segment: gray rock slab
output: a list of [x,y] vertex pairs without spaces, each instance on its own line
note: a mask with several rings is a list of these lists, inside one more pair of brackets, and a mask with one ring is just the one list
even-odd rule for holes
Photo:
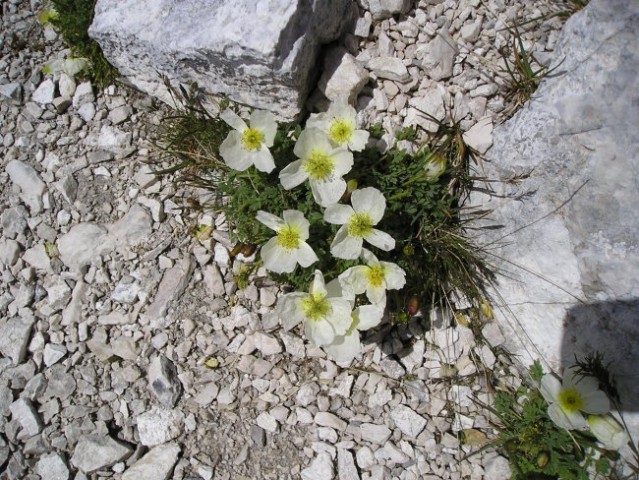
[[6,357],[11,359],[13,363],[17,365],[23,361],[25,356],[33,325],[36,320],[32,317],[15,317],[7,320],[0,324],[0,353]]
[[293,0],[204,0],[197,2],[169,0],[100,0],[96,3],[94,20],[88,33],[100,44],[105,55],[127,80],[142,90],[172,103],[160,76],[164,74],[173,85],[195,82],[207,93],[227,95],[234,101],[275,112],[283,118],[291,119],[297,115],[308,93],[319,47],[338,38],[350,19],[353,2],[346,0],[315,0],[304,2]]
[[170,304],[173,300],[181,296],[187,286],[194,268],[194,263],[190,256],[178,261],[175,266],[170,269],[166,270],[160,282],[152,304],[147,309],[144,315],[153,322],[165,315]]
[[329,100],[334,101],[342,97],[347,98],[349,102],[353,103],[361,91],[368,82],[370,77],[368,71],[355,60],[355,58],[342,47],[335,47],[328,51],[324,60],[324,65],[323,72],[318,83],[318,88]]
[[499,274],[497,289],[493,294],[496,320],[504,331],[504,347],[527,365],[539,357],[556,371],[573,364],[576,359],[599,350],[617,380],[626,419],[636,435],[639,431],[639,413],[639,393],[639,385],[635,380],[639,339],[639,282],[639,210],[637,204],[639,161],[639,84],[637,77],[639,66],[639,3],[619,0],[594,0],[567,21],[561,33],[551,67],[558,64],[557,74],[546,77],[529,102],[513,118],[493,131],[493,146],[487,153],[484,176],[494,179],[521,179],[516,182],[492,183],[496,195],[472,194],[471,204],[491,211],[487,218],[472,227],[503,226],[498,229],[485,228],[478,242],[491,250],[490,263]]
[[[18,259],[21,250],[20,245],[17,241],[9,239],[5,239],[0,242],[0,260],[5,266],[10,267],[14,265]],[[23,259],[29,263],[30,263],[26,258],[26,251],[24,256],[23,254]]]
[[401,83],[407,82],[410,78],[410,74],[401,59],[393,57],[374,57],[367,64],[367,68],[377,75],[378,78],[387,79],[400,82]]
[[370,11],[374,19],[381,20],[399,14],[404,14],[408,12],[413,4],[413,0],[362,0],[361,4]]
[[40,476],[42,480],[68,480],[69,476],[69,469],[64,459],[60,454],[54,453],[49,453],[41,456],[35,466],[35,472]]
[[6,171],[14,184],[20,188],[21,192],[20,196],[25,203],[29,208],[32,214],[37,214],[41,212],[43,208],[42,196],[46,190],[46,185],[40,178],[37,172],[30,166],[18,160],[13,160],[6,165]]
[[420,434],[425,427],[427,423],[426,419],[407,406],[399,405],[392,410],[391,409],[390,415],[396,425],[404,435],[415,438]]
[[113,243],[108,234],[107,229],[99,225],[91,223],[82,223],[74,226],[65,234],[59,237],[57,245],[61,260],[72,270],[80,270],[98,256],[109,253],[113,248]]
[[149,389],[160,402],[162,404],[169,407],[173,407],[177,402],[182,390],[182,386],[177,375],[177,370],[174,364],[167,358],[163,355],[159,355],[151,361],[147,374]]
[[423,68],[425,72],[432,80],[437,81],[443,80],[452,76],[453,72],[453,65],[458,49],[456,41],[450,36],[446,30],[441,30],[430,42],[417,48],[416,53],[417,63]]
[[55,96],[55,84],[52,79],[48,79],[43,81],[33,93],[32,96],[32,100],[42,105],[52,103]]
[[12,82],[6,84],[0,85],[0,96],[4,97],[4,99],[9,100],[13,102],[18,103],[22,100],[22,85],[17,82]]
[[353,456],[351,452],[342,448],[337,449],[338,475],[339,480],[361,480],[357,470]]
[[19,422],[24,432],[30,437],[38,434],[42,429],[42,422],[34,406],[30,400],[23,398],[19,398],[9,406],[13,419]]
[[160,408],[156,407],[138,416],[136,420],[140,442],[144,446],[156,446],[170,441],[178,437],[184,430],[184,415],[180,410]]
[[178,459],[180,452],[180,448],[177,443],[172,442],[163,445],[159,445],[153,448],[129,468],[122,474],[122,480],[168,480]]
[[96,434],[81,436],[75,448],[71,461],[72,465],[79,469],[84,473],[90,473],[106,467],[111,466],[127,458],[133,450],[130,446],[122,442],[117,441],[108,436],[101,436]]
[[301,471],[301,476],[302,480],[309,480],[332,479],[334,474],[334,470],[333,461],[327,452],[320,452],[311,462],[309,466]]

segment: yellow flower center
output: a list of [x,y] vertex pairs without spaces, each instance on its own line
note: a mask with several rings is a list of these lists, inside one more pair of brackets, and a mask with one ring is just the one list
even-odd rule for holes
[[352,125],[348,121],[341,119],[334,119],[330,124],[330,126],[328,130],[328,134],[331,140],[337,144],[341,145],[348,142],[351,137],[353,133],[353,129]]
[[366,273],[366,276],[369,284],[374,287],[379,287],[384,283],[385,273],[383,268],[380,264],[375,266],[369,267]]
[[254,151],[260,149],[261,146],[264,140],[264,135],[262,131],[252,128],[247,128],[241,135],[241,139],[242,145],[244,150],[250,150]]
[[281,247],[290,250],[299,248],[301,237],[299,228],[289,225],[285,225],[277,231],[277,244]]
[[316,321],[325,317],[330,312],[330,305],[323,294],[310,294],[301,300],[301,304],[302,310],[306,318],[312,321]]
[[353,237],[362,238],[367,237],[371,232],[374,224],[369,214],[365,213],[356,213],[352,215],[348,221],[347,228],[348,235]]
[[325,180],[332,175],[334,167],[334,162],[332,158],[324,152],[318,149],[314,149],[306,160],[303,165],[311,180]]
[[560,392],[558,396],[558,402],[560,406],[564,411],[568,413],[572,413],[577,412],[583,409],[584,405],[584,401],[582,395],[576,389],[572,388],[570,389],[565,389]]

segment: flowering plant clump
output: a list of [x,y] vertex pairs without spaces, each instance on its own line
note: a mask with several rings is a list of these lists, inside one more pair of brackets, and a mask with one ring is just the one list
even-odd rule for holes
[[[634,447],[626,431],[608,411],[617,396],[607,374],[601,375],[604,370],[600,365],[592,369],[593,362],[577,362],[576,366],[567,369],[562,380],[551,374],[545,374],[538,360],[530,369],[530,375],[535,385],[531,387],[523,384],[515,390],[499,391],[495,394],[494,407],[487,407],[501,422],[500,433],[494,444],[504,451],[510,462],[513,480],[522,480],[532,478],[555,478],[580,480],[620,478],[616,476],[616,468],[621,466],[618,449],[626,445]],[[583,411],[597,411],[602,413],[584,416]]]
[[[466,174],[473,149],[450,147],[451,141],[462,138],[457,123],[441,134],[412,154],[378,142],[380,128],[364,129],[358,126],[357,111],[342,98],[332,103],[325,112],[310,115],[305,125],[278,124],[271,113],[258,111],[247,114],[232,106],[220,106],[220,115],[211,115],[199,108],[184,115],[190,134],[180,137],[181,124],[172,124],[169,145],[173,145],[182,163],[166,172],[182,169],[190,182],[213,191],[215,204],[224,214],[230,228],[231,241],[237,243],[232,253],[259,260],[236,269],[238,286],[262,265],[274,280],[290,285],[296,293],[282,298],[277,311],[286,327],[302,324],[307,339],[336,359],[347,361],[356,358],[361,348],[360,335],[386,318],[392,323],[405,322],[418,312],[413,299],[422,297],[434,302],[455,292],[462,292],[479,307],[481,290],[479,279],[488,271],[462,235],[457,208],[463,191],[451,186],[465,184],[457,178]],[[327,295],[323,295],[319,274],[327,279]],[[350,304],[344,309],[332,300],[341,298]],[[194,150],[191,158],[184,151],[190,144]],[[448,154],[452,152],[464,152],[454,160]],[[399,131],[397,138],[408,138]]]

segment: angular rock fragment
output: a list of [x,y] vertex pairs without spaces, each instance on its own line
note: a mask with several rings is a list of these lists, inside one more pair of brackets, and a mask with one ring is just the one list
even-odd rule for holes
[[122,442],[117,441],[108,436],[102,436],[95,434],[81,436],[75,448],[71,461],[72,465],[85,473],[90,473],[112,465],[123,460],[129,456],[133,450],[130,446]]
[[122,480],[168,480],[171,476],[174,467],[180,453],[180,448],[177,443],[173,442],[160,445],[153,448],[129,468],[122,474]]
[[177,402],[182,390],[182,386],[177,376],[177,370],[174,364],[163,355],[159,355],[151,361],[148,372],[148,381],[149,389],[162,404],[168,407],[173,407]]

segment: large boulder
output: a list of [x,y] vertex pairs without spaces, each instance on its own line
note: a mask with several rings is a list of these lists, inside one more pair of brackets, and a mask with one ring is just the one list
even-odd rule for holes
[[[499,282],[493,293],[497,320],[505,332],[506,347],[526,364],[539,357],[556,372],[575,363],[575,359],[599,351],[618,381],[624,411],[637,411],[639,406],[639,385],[636,366],[639,360],[639,106],[639,3],[622,0],[592,0],[586,8],[569,19],[562,30],[554,63],[558,68],[544,80],[530,102],[510,120],[495,130],[493,147],[488,151],[485,172],[490,179],[503,179],[504,183],[490,183],[495,192],[490,196],[476,191],[471,198],[471,204],[492,210],[490,216],[475,226],[493,226],[482,231],[478,241],[483,244],[498,275]],[[634,431],[639,434],[639,414],[631,414]]]
[[353,4],[349,0],[98,0],[89,33],[100,45],[106,57],[132,85],[171,104],[171,98],[162,78],[166,77],[173,86],[194,82],[207,93],[226,95],[236,102],[272,111],[284,119],[292,119],[298,114],[311,86],[320,46],[338,38],[351,17]]

